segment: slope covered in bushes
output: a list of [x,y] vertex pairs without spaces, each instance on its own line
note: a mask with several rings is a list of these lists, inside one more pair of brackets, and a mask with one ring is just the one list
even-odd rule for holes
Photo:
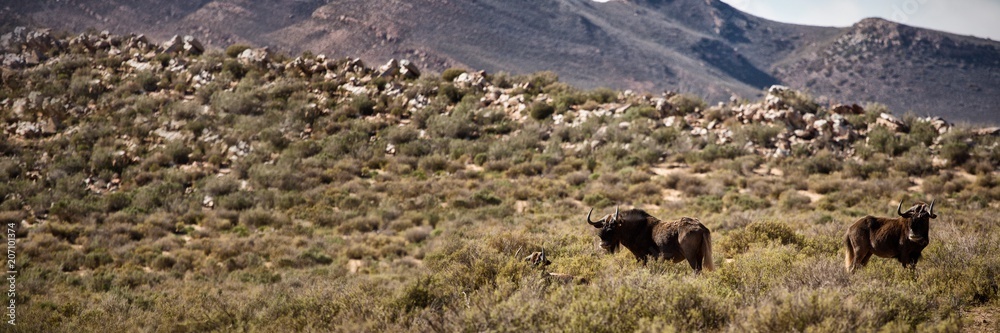
[[[773,86],[765,99],[708,106],[695,96],[669,93],[654,95],[600,89],[584,91],[559,82],[551,73],[517,76],[452,69],[437,76],[402,60],[371,68],[356,60],[305,54],[292,58],[241,45],[202,54],[192,38],[160,46],[141,37],[100,34],[60,38],[40,31],[4,38],[4,54],[31,55],[3,65],[0,98],[4,129],[0,150],[2,221],[19,225],[19,326],[28,331],[129,331],[268,331],[429,331],[535,330],[556,331],[762,331],[955,330],[975,324],[966,313],[971,307],[996,307],[1000,264],[994,213],[999,199],[997,131],[956,126],[944,120],[892,114],[882,106],[823,106],[801,92]],[[697,216],[714,232],[717,271],[691,277],[688,267],[661,262],[642,267],[627,254],[605,255],[583,220],[590,207],[605,211],[617,205],[643,208],[663,219]],[[898,202],[937,201],[930,243],[915,273],[880,257],[854,276],[844,273],[841,244],[845,228],[862,215],[891,215]],[[541,270],[521,261],[526,254],[544,249],[554,264]],[[571,279],[550,278],[547,271],[573,275]]]

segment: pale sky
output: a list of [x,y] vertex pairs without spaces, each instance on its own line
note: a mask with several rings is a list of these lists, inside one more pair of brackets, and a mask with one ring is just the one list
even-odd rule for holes
[[770,0],[721,0],[742,11],[771,20],[782,22],[812,25],[846,27],[866,17],[879,17],[904,24],[959,34],[1000,40],[1000,0]]

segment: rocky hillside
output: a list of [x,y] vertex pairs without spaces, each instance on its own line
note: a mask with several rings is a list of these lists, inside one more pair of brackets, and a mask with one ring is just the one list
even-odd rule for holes
[[[547,71],[523,76],[453,69],[429,74],[418,61],[394,60],[373,64],[358,59],[315,54],[290,56],[244,45],[214,51],[194,36],[177,36],[160,43],[145,36],[95,32],[67,36],[19,28],[0,37],[0,223],[15,230],[17,327],[29,332],[184,331],[481,331],[503,326],[518,331],[765,331],[777,326],[822,331],[878,330],[937,327],[956,332],[970,321],[967,308],[994,314],[1000,263],[994,214],[1000,202],[1000,128],[973,128],[941,119],[894,114],[881,105],[822,105],[794,89],[771,85],[762,99],[708,104],[695,95],[574,88]],[[609,212],[617,206],[642,208],[665,220],[694,215],[712,230],[717,271],[692,276],[688,267],[657,261],[643,267],[625,253],[610,256],[598,247],[584,218],[589,208]],[[844,228],[862,215],[893,213],[899,202],[933,201],[937,215],[918,273],[878,257],[863,272],[847,275],[841,255]],[[644,310],[615,312],[617,321],[591,315],[595,305],[632,309],[631,304],[649,305]],[[546,269],[521,261],[534,251],[544,251],[552,264]],[[896,289],[853,283],[857,278]]]
[[593,2],[588,0],[530,1],[489,0],[485,1],[312,1],[232,2],[228,1],[116,2],[75,0],[62,2],[19,2],[0,11],[6,25],[25,24],[76,32],[91,28],[121,33],[143,31],[158,42],[179,34],[194,34],[210,48],[221,49],[235,43],[266,46],[295,55],[307,51],[338,57],[358,57],[372,63],[383,63],[391,58],[408,58],[436,73],[453,66],[524,74],[545,70],[555,71],[562,80],[582,88],[606,87],[654,92],[666,90],[697,93],[713,101],[726,101],[732,94],[753,99],[771,84],[782,84],[807,91],[824,103],[836,100],[857,103],[880,101],[896,112],[943,116],[957,120],[998,122],[997,109],[1000,83],[998,79],[1000,52],[996,42],[958,36],[871,19],[847,28],[821,28],[778,23],[747,15],[717,0],[636,1]]
[[845,30],[834,39],[808,47],[798,56],[790,57],[773,66],[775,75],[790,85],[825,94],[839,100],[878,100],[902,110],[913,110],[921,113],[946,114],[955,119],[978,122],[997,122],[998,109],[994,88],[1000,79],[1000,48],[996,42],[916,28],[878,19],[866,19]]
[[[552,72],[519,77],[453,70],[445,71],[442,82],[435,76],[421,76],[420,66],[407,60],[393,60],[374,68],[355,58],[332,58],[321,54],[291,58],[262,49],[234,46],[223,52],[207,52],[198,38],[176,36],[159,45],[142,35],[86,34],[59,39],[46,30],[19,29],[0,37],[3,83],[2,98],[8,154],[82,135],[94,147],[78,146],[90,179],[104,186],[118,185],[120,173],[151,163],[181,164],[213,172],[232,168],[257,149],[273,152],[252,163],[274,162],[276,150],[338,133],[345,119],[362,118],[381,128],[409,125],[421,130],[417,138],[395,139],[379,130],[367,133],[376,144],[375,155],[394,155],[401,150],[422,155],[430,152],[407,143],[430,134],[469,140],[488,135],[507,140],[522,127],[542,121],[542,137],[561,136],[556,149],[581,153],[608,144],[615,132],[658,133],[691,141],[680,153],[652,147],[641,148],[644,163],[674,162],[735,157],[748,154],[777,159],[811,155],[824,150],[844,159],[866,160],[876,155],[891,157],[922,151],[927,164],[906,172],[924,173],[933,168],[963,165],[973,148],[988,151],[996,147],[976,145],[976,137],[990,138],[1000,132],[996,126],[949,134],[953,125],[940,117],[898,117],[877,104],[866,110],[857,104],[826,107],[799,92],[783,86],[771,86],[762,102],[737,101],[709,106],[696,96],[671,93],[657,95],[599,89],[591,92],[580,91],[558,82]],[[44,175],[46,156],[20,167],[31,175]],[[435,127],[430,121],[446,115],[456,122]],[[487,156],[472,155],[477,164],[486,163]],[[594,118],[610,123],[595,128]],[[53,156],[75,152],[52,151]],[[634,144],[647,146],[648,139]]]

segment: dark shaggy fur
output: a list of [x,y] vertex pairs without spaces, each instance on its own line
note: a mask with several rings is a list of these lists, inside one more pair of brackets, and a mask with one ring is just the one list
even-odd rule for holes
[[597,221],[592,221],[589,213],[586,221],[599,230],[598,235],[601,240],[601,247],[612,253],[616,252],[620,244],[631,251],[638,261],[645,263],[649,258],[670,260],[676,263],[686,259],[696,273],[703,269],[713,270],[711,239],[710,230],[694,218],[684,217],[678,220],[670,222],[663,222],[640,209],[633,209],[618,213],[617,208],[615,214],[610,214]]
[[895,258],[905,267],[914,268],[921,255],[922,250],[929,244],[929,220],[938,217],[933,212],[933,204],[918,203],[906,212],[900,212],[902,201],[897,208],[897,213],[900,217],[893,218],[866,216],[855,222],[847,231],[845,237],[845,267],[850,272],[866,265],[872,254],[886,258]]

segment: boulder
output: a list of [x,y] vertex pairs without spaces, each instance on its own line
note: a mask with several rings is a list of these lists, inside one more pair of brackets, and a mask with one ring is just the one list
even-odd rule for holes
[[864,113],[865,109],[857,104],[848,105],[840,104],[836,104],[831,108],[831,112],[837,114],[846,115],[850,115],[854,114],[855,115]]
[[978,136],[996,136],[1000,135],[1000,127],[988,127],[986,128],[981,128],[973,131],[973,135],[974,134]]
[[929,117],[922,120],[930,123],[935,129],[939,134],[943,134],[947,132],[950,128],[951,124],[947,122],[947,121],[940,117]]
[[267,65],[270,61],[270,57],[267,47],[255,49],[249,48],[240,53],[236,58],[242,63],[249,65],[253,65],[262,66]]
[[395,59],[390,59],[387,63],[383,65],[378,68],[378,76],[384,78],[393,77],[400,73],[400,68],[399,61]]
[[198,40],[191,36],[186,36],[182,37],[178,35],[174,35],[172,38],[162,44],[162,52],[167,53],[179,53],[183,52],[187,54],[196,55],[203,53],[205,49],[201,43]]
[[348,61],[345,65],[345,71],[348,72],[362,74],[366,72],[367,70],[363,61],[359,58],[355,58]]
[[876,125],[884,126],[894,132],[909,132],[909,127],[899,119],[892,115],[887,113],[881,113],[879,118],[876,121]]
[[792,132],[797,137],[804,140],[810,140],[815,137],[816,133],[815,129],[799,129]]
[[174,35],[172,38],[162,44],[162,52],[167,53],[177,53],[183,50],[184,46],[184,42],[183,38],[178,35]]
[[201,54],[206,50],[203,46],[197,39],[192,36],[185,36],[183,39],[183,48],[187,54],[197,55]]
[[418,78],[421,74],[417,66],[410,61],[405,59],[398,62],[400,67],[399,71],[402,76],[407,79],[413,79]]

